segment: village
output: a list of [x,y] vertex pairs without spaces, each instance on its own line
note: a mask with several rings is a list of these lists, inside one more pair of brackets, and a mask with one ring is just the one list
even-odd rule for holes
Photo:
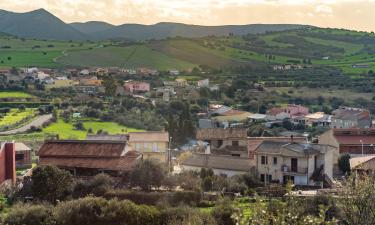
[[[375,131],[370,111],[364,109],[341,106],[328,114],[324,112],[310,112],[308,107],[294,104],[270,108],[264,113],[243,111],[226,105],[210,103],[206,109],[196,112],[197,124],[196,136],[185,145],[172,147],[172,136],[165,130],[158,131],[132,132],[125,134],[88,134],[85,140],[61,140],[54,138],[47,140],[37,149],[32,149],[21,142],[3,142],[1,177],[2,182],[9,180],[11,184],[15,184],[31,174],[32,164],[56,166],[68,170],[75,176],[93,176],[102,172],[117,175],[123,172],[129,173],[140,160],[151,159],[166,165],[173,174],[183,171],[200,171],[204,169],[212,169],[215,175],[224,175],[229,177],[254,171],[257,178],[265,185],[277,183],[285,185],[289,182],[304,189],[337,188],[342,177],[348,172],[339,162],[349,154],[350,160],[349,170],[368,173],[375,169],[371,167],[375,152]],[[139,69],[106,68],[70,69],[59,71],[50,69],[28,68],[15,71],[11,69],[0,71],[2,79],[9,84],[15,85],[20,84],[43,85],[43,89],[64,88],[68,87],[85,94],[100,96],[106,92],[103,80],[98,77],[108,74],[120,76],[135,75],[143,77],[156,76],[160,72],[143,68]],[[220,86],[210,84],[209,78],[192,82],[178,77],[180,71],[172,70],[165,73],[178,78],[164,81],[161,86],[153,86],[146,80],[126,80],[115,87],[115,96],[131,96],[142,99],[157,99],[168,102],[184,93],[190,96],[196,89],[207,88],[213,91],[218,90]],[[266,130],[260,130],[258,135],[253,135],[251,127],[260,124],[267,129],[285,128],[275,135],[269,135]],[[318,136],[308,132],[310,127],[324,129]],[[20,169],[27,169],[22,174],[15,172]],[[254,89],[259,91],[263,88],[259,85]],[[119,150],[111,152],[114,145]]]

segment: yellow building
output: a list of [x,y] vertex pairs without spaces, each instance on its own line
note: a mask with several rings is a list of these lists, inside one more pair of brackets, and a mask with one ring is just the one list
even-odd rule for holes
[[169,145],[169,136],[168,132],[160,131],[152,131],[150,132],[133,132],[129,133],[129,143],[133,148],[134,150],[142,153],[144,159],[153,159],[158,160],[161,162],[167,162],[168,149]]

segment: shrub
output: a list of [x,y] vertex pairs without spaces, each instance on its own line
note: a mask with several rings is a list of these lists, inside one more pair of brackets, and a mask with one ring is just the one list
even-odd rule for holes
[[121,200],[129,200],[137,204],[155,205],[164,198],[166,197],[167,193],[156,192],[152,192],[148,193],[147,192],[143,192],[124,190],[113,190],[104,194],[104,197],[107,199],[117,198]]
[[18,204],[13,206],[11,210],[6,216],[4,220],[4,224],[11,225],[45,225],[52,224],[51,222],[50,224],[52,217],[52,209],[50,206],[46,205],[38,205],[22,204]]
[[162,211],[161,216],[161,224],[166,225],[180,225],[184,224],[195,225],[216,225],[215,221],[211,215],[205,213],[201,213],[199,210],[195,209],[185,206],[178,206],[180,207],[168,208]]
[[181,203],[182,203],[193,206],[197,205],[202,199],[201,193],[192,191],[178,191],[180,192],[175,192],[170,196],[169,203],[172,205],[178,205]]
[[236,210],[235,209],[232,204],[232,202],[228,199],[224,199],[217,204],[219,205],[215,207],[212,213],[213,217],[214,217],[217,224],[220,225],[235,225],[236,223],[232,217],[232,216]]
[[350,173],[350,156],[349,154],[345,154],[341,156],[340,157],[338,161],[338,165],[341,171],[345,173]]

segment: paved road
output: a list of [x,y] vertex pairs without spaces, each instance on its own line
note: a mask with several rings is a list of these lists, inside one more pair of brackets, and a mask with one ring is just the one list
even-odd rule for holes
[[46,122],[52,118],[52,114],[46,114],[48,115],[43,115],[38,117],[31,122],[19,128],[7,131],[1,132],[0,131],[0,135],[8,135],[20,133],[26,132],[28,130],[33,126],[38,127],[42,126],[42,124]]

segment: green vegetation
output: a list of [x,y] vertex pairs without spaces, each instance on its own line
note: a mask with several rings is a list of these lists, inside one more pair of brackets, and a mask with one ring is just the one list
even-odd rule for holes
[[74,123],[72,122],[67,123],[62,120],[58,120],[58,122],[54,123],[47,127],[43,129],[43,133],[47,135],[59,135],[59,139],[85,139],[89,129],[92,133],[96,133],[100,130],[107,132],[110,134],[123,134],[129,132],[136,132],[144,130],[135,129],[120,125],[116,123],[112,122],[88,121],[83,121],[83,126],[85,130],[78,130],[74,127]]
[[29,109],[22,110],[16,109],[12,109],[2,117],[0,113],[0,129],[4,128],[5,127],[10,127],[23,121],[31,119],[35,114],[37,110],[28,108]]
[[13,98],[13,99],[16,98],[32,98],[35,97],[27,93],[23,92],[17,92],[13,91],[11,92],[7,92],[1,91],[0,94],[0,99]]
[[100,48],[96,48],[91,50],[73,51],[69,51],[66,56],[58,59],[58,62],[66,65],[85,66],[118,66],[130,68],[136,68],[143,67],[161,70],[167,70],[173,68],[182,70],[192,68],[196,65],[172,57],[142,45],[132,45],[134,46],[124,47],[115,46]]

